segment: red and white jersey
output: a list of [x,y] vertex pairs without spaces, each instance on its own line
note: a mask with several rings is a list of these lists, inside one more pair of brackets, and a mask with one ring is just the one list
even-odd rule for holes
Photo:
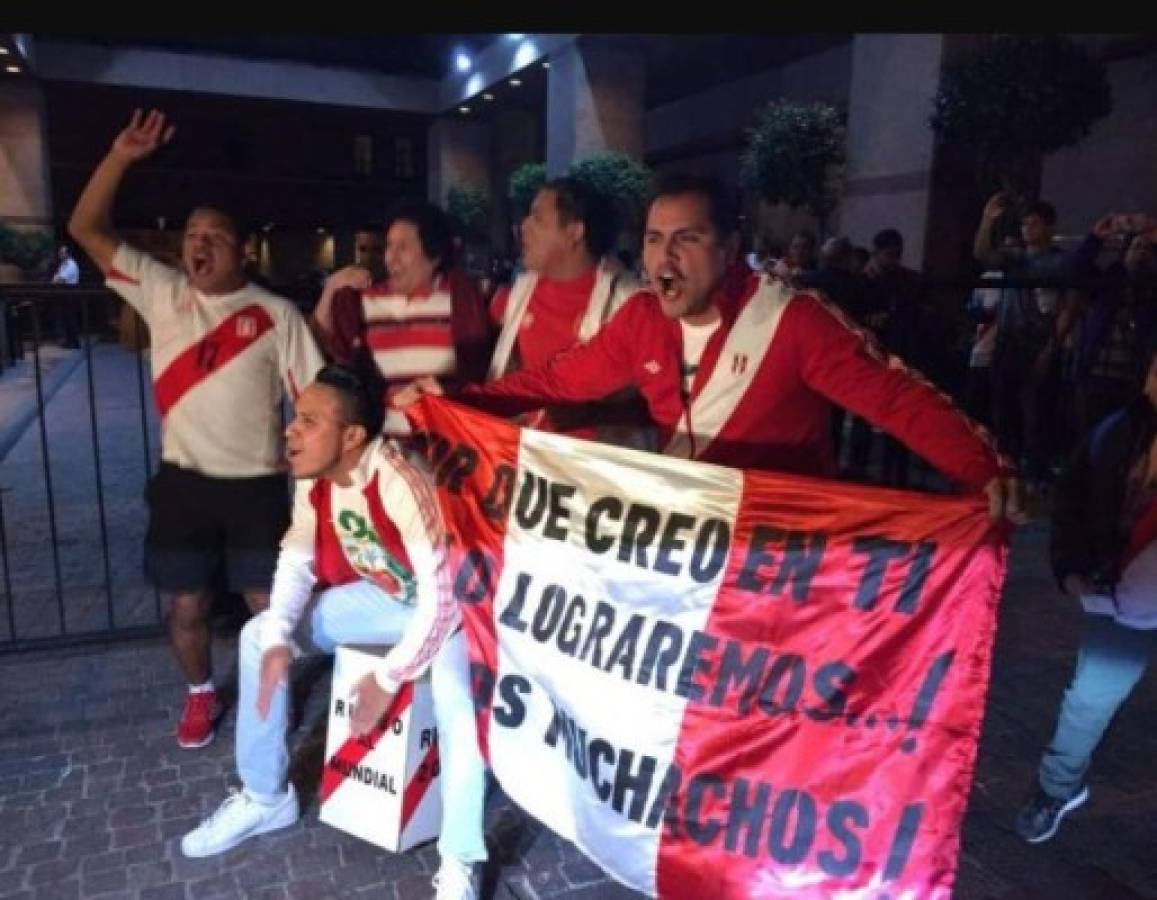
[[384,658],[376,677],[385,689],[395,691],[401,683],[419,676],[460,620],[446,567],[444,549],[445,533],[432,482],[424,472],[405,459],[395,443],[379,437],[367,446],[346,487],[325,479],[297,481],[291,525],[283,540],[271,591],[269,611],[260,638],[263,648],[288,644],[314,589],[368,579],[383,591],[382,603],[397,602],[414,606],[414,614],[402,638]]
[[162,459],[212,477],[235,478],[271,474],[284,469],[281,401],[284,392],[292,398],[311,383],[324,361],[300,313],[290,302],[250,283],[234,293],[210,296],[193,289],[183,273],[124,243],[120,244],[105,282],[140,313],[151,330],[150,356],[155,396],[162,419]]
[[[557,353],[591,338],[639,288],[637,279],[601,262],[593,271],[569,283],[548,281],[529,271],[519,276],[509,290],[496,294],[492,306],[494,317],[501,328],[487,377],[492,380],[509,373],[516,346],[525,368],[535,368]],[[570,309],[554,308],[561,305]]]
[[558,356],[546,367],[513,373],[484,386],[470,386],[461,393],[462,401],[499,415],[515,415],[545,404],[585,403],[634,384],[643,396],[660,431],[664,453],[728,466],[826,476],[835,474],[830,441],[830,405],[832,401],[888,431],[955,481],[977,491],[1010,464],[999,456],[987,432],[955,409],[952,402],[894,356],[888,356],[837,308],[813,294],[793,292],[778,281],[753,274],[737,280],[732,273],[715,295],[723,323],[706,342],[688,398],[684,395],[682,327],[664,315],[656,295],[638,292],[592,340]]

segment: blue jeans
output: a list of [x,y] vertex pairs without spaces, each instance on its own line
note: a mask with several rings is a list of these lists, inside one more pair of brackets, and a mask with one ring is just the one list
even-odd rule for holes
[[1119,624],[1112,617],[1086,613],[1074,676],[1065,693],[1054,737],[1043,755],[1039,770],[1039,783],[1045,793],[1055,798],[1068,799],[1081,789],[1095,749],[1116,712],[1145,672],[1157,642],[1157,630],[1139,630]]
[[[431,664],[431,680],[440,749],[443,820],[438,845],[440,854],[467,864],[487,859],[483,833],[483,811],[485,795],[485,764],[478,747],[465,636],[462,630],[448,638]],[[262,721],[255,711],[262,654],[258,636],[264,614],[251,619],[241,631],[239,643],[239,692],[235,750],[238,773],[245,787],[254,793],[268,795],[283,793],[287,788],[289,757],[287,744],[289,687],[283,683],[273,696],[268,716]],[[302,646],[329,654],[340,644],[394,644],[401,638],[413,610],[390,598],[369,582],[364,581],[325,590],[314,597],[294,638]]]

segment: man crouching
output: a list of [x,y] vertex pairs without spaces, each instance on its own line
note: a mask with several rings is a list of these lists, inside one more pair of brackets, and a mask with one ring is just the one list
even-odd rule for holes
[[183,854],[199,858],[229,850],[249,837],[294,824],[300,816],[297,795],[288,780],[288,670],[299,646],[331,654],[339,644],[393,644],[378,668],[354,687],[352,729],[358,737],[369,732],[388,708],[399,687],[432,665],[432,685],[442,753],[443,829],[438,843],[443,862],[436,880],[440,897],[474,897],[470,865],[486,856],[482,827],[485,775],[476,737],[464,635],[445,569],[444,532],[433,488],[426,475],[405,460],[396,444],[379,436],[384,412],[377,387],[351,369],[327,365],[297,400],[294,419],[286,430],[288,462],[296,482],[292,523],[282,542],[268,610],[250,621],[240,633],[239,692],[235,753],[243,790],[230,795],[210,817],[181,840]]

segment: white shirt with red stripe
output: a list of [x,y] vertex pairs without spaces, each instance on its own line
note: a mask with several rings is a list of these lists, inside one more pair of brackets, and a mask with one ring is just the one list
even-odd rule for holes
[[281,402],[284,392],[292,399],[311,382],[324,361],[300,313],[290,302],[251,283],[231,294],[206,296],[192,287],[183,273],[124,243],[120,244],[105,282],[141,314],[150,330],[154,390],[162,417],[162,459],[182,467],[219,478],[252,477],[276,473],[284,468]]
[[[262,649],[287,645],[318,582],[319,528],[329,531],[356,575],[382,587],[382,603],[402,602],[415,608],[402,638],[379,663],[376,678],[383,688],[394,693],[402,683],[420,676],[461,619],[452,591],[444,555],[445,533],[432,483],[426,474],[406,460],[394,441],[378,437],[367,446],[346,487],[331,481],[328,485],[328,516],[317,515],[315,479],[296,482],[292,522],[282,542],[264,626],[260,636]],[[377,534],[372,522],[385,515],[401,540],[401,553],[391,553],[390,541]],[[320,541],[320,545],[333,545],[335,541]]]

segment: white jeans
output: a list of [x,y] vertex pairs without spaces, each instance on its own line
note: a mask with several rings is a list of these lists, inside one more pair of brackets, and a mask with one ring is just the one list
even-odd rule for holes
[[[467,864],[487,859],[483,833],[483,809],[485,794],[485,765],[478,747],[465,635],[461,630],[448,638],[433,660],[431,678],[439,740],[443,821],[438,846],[440,854]],[[258,639],[264,614],[252,618],[241,631],[239,646],[239,691],[235,751],[239,777],[247,789],[259,794],[276,794],[286,791],[289,761],[286,738],[288,726],[288,684],[282,684],[273,695],[268,716],[262,721],[256,710],[262,652]],[[401,638],[413,612],[365,580],[323,591],[314,597],[294,638],[302,646],[331,655],[339,644],[394,644]]]

